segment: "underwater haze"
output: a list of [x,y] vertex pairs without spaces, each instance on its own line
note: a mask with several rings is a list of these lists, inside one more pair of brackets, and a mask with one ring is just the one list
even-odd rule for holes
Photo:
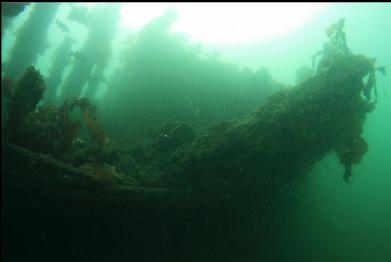
[[[56,222],[44,224],[41,234],[57,240],[40,245],[48,248],[48,260],[71,258],[95,259],[92,255],[133,260],[128,254],[136,252],[135,261],[250,261],[391,262],[391,79],[389,72],[391,64],[391,3],[63,3],[2,4],[2,134],[2,143],[9,143],[57,160],[58,171],[47,161],[28,153],[23,155],[43,163],[34,176],[46,171],[58,175],[63,171],[89,174],[110,192],[122,192],[115,199],[125,195],[126,188],[141,188],[137,194],[146,188],[189,189],[208,207],[204,210],[196,200],[169,198],[167,206],[156,204],[162,197],[148,194],[146,205],[133,205],[139,212],[127,229],[122,214],[134,214],[126,210],[107,216],[103,208],[96,212],[95,222],[117,227],[120,237],[115,247],[93,240],[103,246],[83,248],[84,242],[56,232],[57,225],[71,223],[61,215],[54,215]],[[328,93],[322,89],[339,81],[359,71],[348,68],[349,62],[343,62],[333,76],[333,65],[356,55],[364,55],[369,66],[359,83],[354,80],[343,82],[363,88],[359,96],[345,97],[346,109],[321,98]],[[2,258],[8,261],[23,261],[23,243],[18,248],[18,237],[24,238],[18,223],[30,214],[10,208],[13,219],[7,219],[7,210],[2,217],[2,228],[13,228],[1,235],[9,244],[2,244]],[[2,159],[9,168],[1,170],[10,176],[32,170],[21,157],[4,157],[11,154],[3,148]],[[10,207],[32,192],[10,179],[15,185],[6,187],[12,200],[1,204]],[[91,239],[111,239],[117,237],[109,229],[101,234],[92,228],[73,223],[81,228],[72,232],[92,231]],[[318,115],[305,115],[302,126],[293,126],[300,113],[312,111]],[[350,118],[349,109],[359,98],[357,114]],[[77,218],[84,222],[82,207],[77,213]],[[37,247],[31,252],[39,258],[41,249]],[[338,143],[344,139],[351,141],[348,147]],[[72,200],[84,195],[76,189]],[[211,198],[222,202],[214,209]],[[148,208],[163,210],[162,217]],[[61,202],[47,208],[61,209]],[[323,117],[322,125],[310,125]],[[346,131],[344,122],[349,122],[352,130]],[[333,112],[348,112],[344,115],[331,116]],[[226,211],[231,205],[237,207],[235,212]],[[32,211],[42,214],[42,205]],[[230,229],[224,217],[235,225]],[[293,140],[295,131],[302,140]],[[336,119],[335,126],[331,125],[328,119]],[[81,206],[90,208],[87,199]],[[260,211],[251,211],[260,203]],[[59,248],[64,241],[67,251]],[[117,250],[127,250],[122,257]],[[290,142],[298,143],[292,150]],[[60,190],[70,190],[56,184]],[[264,130],[265,136],[256,133]],[[249,149],[243,145],[255,145]]]

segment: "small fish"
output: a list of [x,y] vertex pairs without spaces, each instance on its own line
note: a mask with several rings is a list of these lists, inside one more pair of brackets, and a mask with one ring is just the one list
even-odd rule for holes
[[79,51],[71,51],[71,56],[77,60],[82,61],[90,61],[89,57],[88,57]]
[[67,33],[70,33],[70,30],[68,26],[63,22],[58,19],[56,21],[56,25],[62,30]]
[[380,71],[385,77],[386,75],[386,66],[381,66],[374,69],[378,71]]

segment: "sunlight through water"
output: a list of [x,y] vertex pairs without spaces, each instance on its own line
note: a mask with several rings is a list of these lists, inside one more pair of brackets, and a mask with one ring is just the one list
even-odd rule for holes
[[167,9],[173,9],[178,13],[178,19],[171,30],[185,33],[194,41],[214,45],[234,45],[247,43],[256,41],[261,42],[269,41],[282,36],[290,32],[295,30],[309,21],[314,17],[329,4],[325,3],[249,3],[245,4],[239,3],[227,3],[223,4],[219,3],[123,3],[121,12],[122,16],[122,25],[136,31],[154,18],[160,15]]

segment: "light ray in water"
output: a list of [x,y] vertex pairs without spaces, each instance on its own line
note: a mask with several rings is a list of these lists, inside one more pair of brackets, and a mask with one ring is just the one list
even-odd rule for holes
[[166,9],[171,8],[177,11],[178,15],[178,20],[173,26],[173,31],[178,31],[186,33],[195,41],[211,44],[237,44],[255,41],[267,41],[281,36],[296,29],[308,21],[329,4],[323,3],[250,3],[245,4],[237,3],[227,3],[223,4],[219,3],[124,3],[122,7],[122,24],[126,27],[136,30],[140,28],[154,18],[162,14]]

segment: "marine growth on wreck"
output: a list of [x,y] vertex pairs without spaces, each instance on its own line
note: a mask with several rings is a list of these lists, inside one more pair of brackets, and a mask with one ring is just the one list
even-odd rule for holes
[[[320,53],[316,74],[300,82],[295,88],[281,90],[270,97],[265,104],[249,115],[237,120],[222,122],[213,126],[203,135],[196,137],[190,125],[185,123],[174,123],[153,132],[156,138],[146,147],[136,147],[130,150],[124,150],[108,137],[97,117],[96,107],[86,98],[68,99],[59,107],[52,105],[38,105],[46,89],[42,75],[31,66],[17,83],[10,98],[6,129],[11,135],[7,141],[33,151],[48,154],[77,167],[84,167],[88,164],[111,165],[122,172],[140,185],[194,188],[206,183],[223,183],[228,186],[245,186],[249,180],[262,181],[267,177],[276,176],[292,176],[292,170],[296,170],[298,175],[309,168],[330,151],[336,151],[345,169],[343,179],[349,183],[352,176],[352,165],[360,163],[362,156],[368,151],[368,144],[362,137],[362,127],[366,116],[375,106],[370,96],[373,88],[376,92],[375,71],[385,72],[384,67],[375,67],[374,60],[361,55],[355,55],[348,49],[343,29],[344,19],[326,30],[330,40],[324,45],[330,48]],[[78,135],[84,125],[89,135],[88,143]],[[71,120],[70,113],[78,109],[82,116],[80,120]],[[368,79],[365,84],[363,78],[368,75]],[[138,164],[135,159],[140,159]],[[140,153],[146,156],[140,157]]]
[[[24,24],[17,36],[2,75],[2,159],[5,164],[2,169],[7,212],[11,214],[4,224],[8,227],[7,241],[11,256],[16,256],[20,245],[39,258],[43,246],[50,247],[46,254],[54,261],[64,238],[73,258],[93,259],[101,256],[119,258],[122,251],[136,261],[156,261],[143,258],[172,258],[174,253],[180,261],[256,261],[250,258],[268,258],[267,248],[276,244],[272,241],[285,241],[283,228],[274,235],[275,221],[290,220],[286,206],[296,200],[290,198],[288,187],[306,179],[312,167],[331,153],[337,157],[342,171],[339,182],[344,186],[355,181],[355,167],[362,162],[372,145],[365,138],[365,124],[368,114],[374,111],[378,103],[377,76],[386,74],[386,66],[376,65],[376,58],[354,53],[347,40],[346,19],[340,19],[325,29],[326,40],[320,51],[309,57],[312,66],[302,66],[297,70],[296,85],[292,86],[279,82],[265,66],[255,70],[224,61],[195,45],[183,34],[170,31],[178,17],[174,11],[167,11],[124,41],[122,52],[112,52],[111,47],[118,28],[120,5],[105,4],[89,8],[69,4],[67,13],[60,19],[53,14],[61,6],[34,4],[28,19],[34,25]],[[39,39],[34,38],[32,48],[22,56],[23,39],[29,38],[31,26],[49,27],[51,23],[61,29],[66,36],[61,44],[52,49],[53,64],[45,70],[38,69],[38,56],[46,47],[37,42],[47,38],[46,32],[39,31]],[[76,38],[72,37],[72,22],[87,28],[85,42],[75,49]],[[14,16],[26,6],[3,6],[8,8],[1,15]],[[97,94],[103,85],[108,89],[100,98]],[[152,252],[140,252],[149,242]],[[189,249],[199,251],[194,257],[189,257]],[[84,251],[86,239],[89,244],[92,251]],[[118,59],[118,64],[111,68],[113,59]],[[114,73],[107,78],[107,67]],[[65,229],[52,230],[63,224]],[[26,215],[27,224],[20,223]]]

